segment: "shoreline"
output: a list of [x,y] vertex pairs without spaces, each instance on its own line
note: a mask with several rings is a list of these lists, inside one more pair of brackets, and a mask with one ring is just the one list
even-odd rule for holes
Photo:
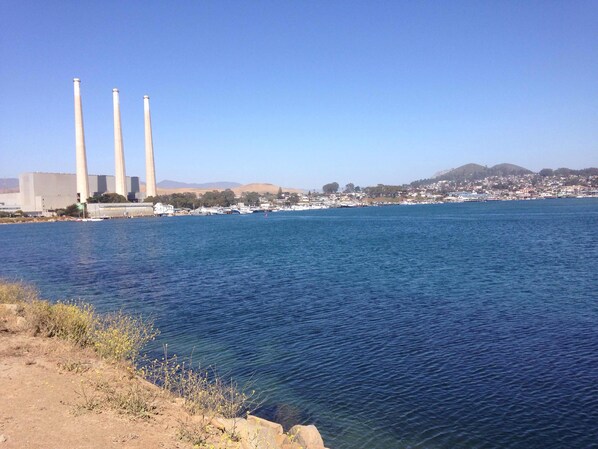
[[[583,197],[568,197],[546,198],[542,197],[510,199],[475,200],[455,201],[429,202],[387,202],[379,201],[357,206],[346,207],[337,207],[306,209],[283,209],[272,211],[266,211],[267,213],[288,212],[302,212],[319,210],[342,209],[349,209],[375,207],[435,205],[481,203],[490,203],[539,201],[550,200],[575,200],[580,199],[584,200],[591,199],[598,199],[596,196],[585,196]],[[0,219],[0,225],[10,225],[40,223],[81,222],[81,218],[69,217],[5,217]],[[146,218],[165,218],[159,215],[154,216],[124,217],[115,217],[103,219],[99,221],[122,220]],[[203,216],[188,213],[169,215],[169,217]],[[236,215],[234,214],[221,214],[224,215]]]

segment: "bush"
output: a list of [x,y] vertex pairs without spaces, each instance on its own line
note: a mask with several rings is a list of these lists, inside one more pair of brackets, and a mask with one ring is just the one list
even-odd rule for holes
[[71,342],[80,346],[88,346],[93,340],[96,317],[92,306],[87,304],[67,303],[59,302],[53,305],[47,301],[39,300],[33,300],[26,309],[26,313],[30,327],[32,327],[34,334],[49,337],[58,337]]
[[144,346],[158,335],[158,331],[154,327],[153,322],[146,320],[141,317],[134,317],[119,311],[119,312],[96,318],[93,340],[94,349],[103,357],[114,360],[124,360],[135,362]]
[[41,335],[47,337],[57,337],[71,342],[82,347],[92,346],[100,356],[111,360],[136,362],[144,346],[158,335],[158,331],[154,327],[152,321],[128,315],[121,311],[112,314],[102,315],[97,314],[92,305],[81,302],[63,302],[51,303],[45,300],[40,300],[36,290],[21,283],[0,281],[0,303],[13,303],[22,304],[28,324],[35,335]]
[[0,280],[0,303],[11,304],[17,304],[29,302],[38,299],[38,293],[36,289],[30,286],[28,286],[20,282],[8,282]]

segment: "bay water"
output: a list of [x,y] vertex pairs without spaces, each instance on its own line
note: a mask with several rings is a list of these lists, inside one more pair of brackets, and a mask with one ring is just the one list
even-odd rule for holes
[[265,400],[257,413],[288,426],[298,423],[316,423],[330,449],[469,448],[598,448],[598,199],[555,200],[381,207],[227,216],[121,220],[0,226],[0,277],[32,283],[49,299],[82,298],[104,311],[121,309],[154,317],[162,334],[149,350],[155,356],[167,342],[170,354],[191,355],[204,366],[212,366],[242,383],[251,378]]

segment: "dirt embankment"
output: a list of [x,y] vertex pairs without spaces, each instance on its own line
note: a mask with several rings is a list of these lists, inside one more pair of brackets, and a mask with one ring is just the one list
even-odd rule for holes
[[85,347],[54,337],[34,336],[22,304],[4,304],[0,303],[0,449],[95,449],[118,448],[137,449],[170,448],[219,449],[325,449],[315,426],[297,426],[285,433],[280,425],[254,417],[225,419],[216,415],[190,411],[187,401],[143,379],[131,364],[103,359],[92,347]]
[[58,339],[34,337],[18,330],[21,324],[5,316],[0,322],[0,449],[45,449],[164,448],[208,447],[210,439],[219,439],[217,434],[201,436],[207,445],[200,446],[190,438],[194,427],[193,419],[174,398],[169,398],[156,387],[138,377],[124,366],[103,361],[90,349],[79,348]]

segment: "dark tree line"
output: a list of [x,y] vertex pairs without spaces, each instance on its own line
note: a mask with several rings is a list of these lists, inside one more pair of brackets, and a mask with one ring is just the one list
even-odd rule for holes
[[408,189],[404,186],[388,185],[379,184],[376,186],[366,187],[362,190],[371,198],[381,197],[394,198],[399,197],[407,193]]
[[[155,203],[172,204],[175,208],[194,209],[201,207],[228,207],[237,203],[237,199],[234,192],[229,189],[222,191],[213,191],[207,192],[202,195],[198,195],[192,192],[176,193],[165,195],[159,195],[152,197],[147,197],[145,201]],[[259,194],[258,199],[259,202]]]
[[93,197],[89,197],[87,200],[88,203],[124,203],[128,202],[127,198],[122,195],[115,193],[105,193],[101,195],[94,195]]

